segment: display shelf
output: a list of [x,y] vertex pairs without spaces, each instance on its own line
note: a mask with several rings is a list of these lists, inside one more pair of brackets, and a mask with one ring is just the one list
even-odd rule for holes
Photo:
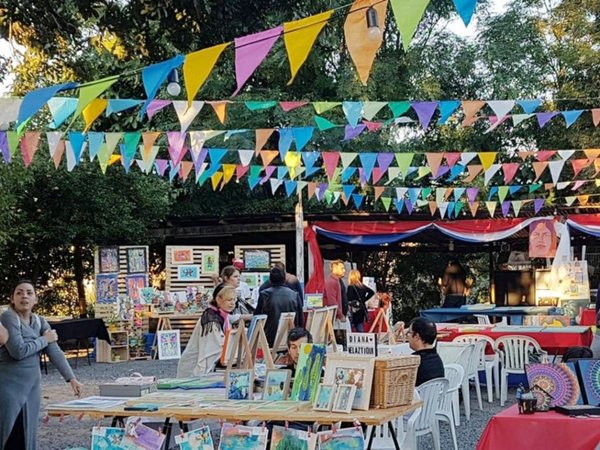
[[110,340],[110,344],[102,340],[96,340],[96,361],[99,362],[110,363],[125,362],[129,360],[129,333],[124,330],[117,330],[113,331],[109,331]]

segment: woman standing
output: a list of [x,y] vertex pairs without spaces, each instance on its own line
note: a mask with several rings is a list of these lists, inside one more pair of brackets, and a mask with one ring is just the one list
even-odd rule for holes
[[63,353],[57,344],[57,332],[51,329],[46,320],[32,312],[37,300],[33,283],[29,281],[20,281],[14,289],[11,300],[11,308],[2,314],[0,319],[9,336],[5,345],[0,348],[0,402],[2,409],[0,416],[0,447],[5,450],[35,450],[37,446],[37,428],[41,397],[41,389],[40,352],[45,348],[51,362],[55,365],[63,377],[71,386],[76,395],[80,395],[82,386],[76,379]]
[[235,289],[237,301],[236,300],[236,305],[232,314],[237,315],[242,315],[244,320],[250,320],[254,310],[241,295],[240,282],[241,273],[235,266],[231,265],[223,268],[220,275],[222,282],[216,286],[213,292],[213,298],[216,298],[221,289],[227,286],[233,287]]
[[220,356],[224,342],[225,333],[230,327],[229,313],[233,312],[236,302],[236,295],[235,288],[231,286],[224,286],[219,291],[209,306],[204,312],[195,327],[191,337],[180,359],[177,372],[177,378],[184,378],[196,376],[213,371]]
[[349,282],[347,292],[350,317],[352,327],[356,329],[357,332],[364,332],[364,324],[368,318],[367,302],[375,293],[372,289],[362,283],[362,278],[361,273],[357,270],[351,270],[349,274]]

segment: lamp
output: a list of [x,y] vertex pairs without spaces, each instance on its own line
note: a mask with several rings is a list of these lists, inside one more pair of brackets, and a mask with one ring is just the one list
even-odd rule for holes
[[381,31],[379,27],[379,22],[378,13],[376,9],[372,6],[366,10],[366,16],[368,31],[369,38],[374,40],[379,38],[381,35]]
[[167,79],[168,83],[167,87],[167,91],[172,97],[178,96],[181,92],[181,87],[179,81],[178,73],[176,69],[172,69],[169,73]]
[[450,240],[448,246],[448,250],[451,252],[453,252],[455,248],[454,241],[452,240]]

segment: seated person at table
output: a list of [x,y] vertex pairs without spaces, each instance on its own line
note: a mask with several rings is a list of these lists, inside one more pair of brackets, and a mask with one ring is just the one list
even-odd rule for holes
[[220,357],[224,342],[225,332],[231,327],[229,314],[235,308],[237,296],[235,286],[226,286],[221,289],[197,322],[191,337],[180,359],[177,372],[177,378],[183,378],[192,377],[213,371]]
[[437,331],[436,326],[433,322],[423,318],[414,318],[409,325],[409,329],[406,334],[410,347],[414,351],[413,355],[419,355],[421,359],[417,373],[416,386],[419,386],[429,380],[445,376],[444,365],[434,346],[437,335]]
[[9,336],[8,333],[8,332],[4,326],[0,323],[0,345],[4,345],[7,341]]
[[300,348],[303,343],[313,343],[313,338],[309,331],[301,327],[297,327],[289,331],[287,341],[288,353],[275,362],[278,364],[287,366],[285,368],[292,371],[292,376],[294,376],[299,357]]

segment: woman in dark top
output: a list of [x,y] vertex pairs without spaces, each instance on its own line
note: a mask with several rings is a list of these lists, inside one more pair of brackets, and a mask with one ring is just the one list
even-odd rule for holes
[[357,270],[351,270],[349,274],[349,283],[347,291],[348,302],[350,314],[351,324],[356,330],[358,332],[364,332],[364,324],[368,318],[368,312],[366,302],[376,293],[371,289],[362,283],[361,273]]
[[242,298],[240,289],[240,279],[241,275],[239,270],[235,266],[231,265],[223,268],[220,275],[222,282],[216,286],[213,292],[213,299],[215,299],[221,290],[226,286],[233,287],[236,291],[237,300],[235,309],[232,311],[232,315],[242,315],[245,320],[252,320],[248,315],[252,315],[254,308],[246,302],[246,300]]

